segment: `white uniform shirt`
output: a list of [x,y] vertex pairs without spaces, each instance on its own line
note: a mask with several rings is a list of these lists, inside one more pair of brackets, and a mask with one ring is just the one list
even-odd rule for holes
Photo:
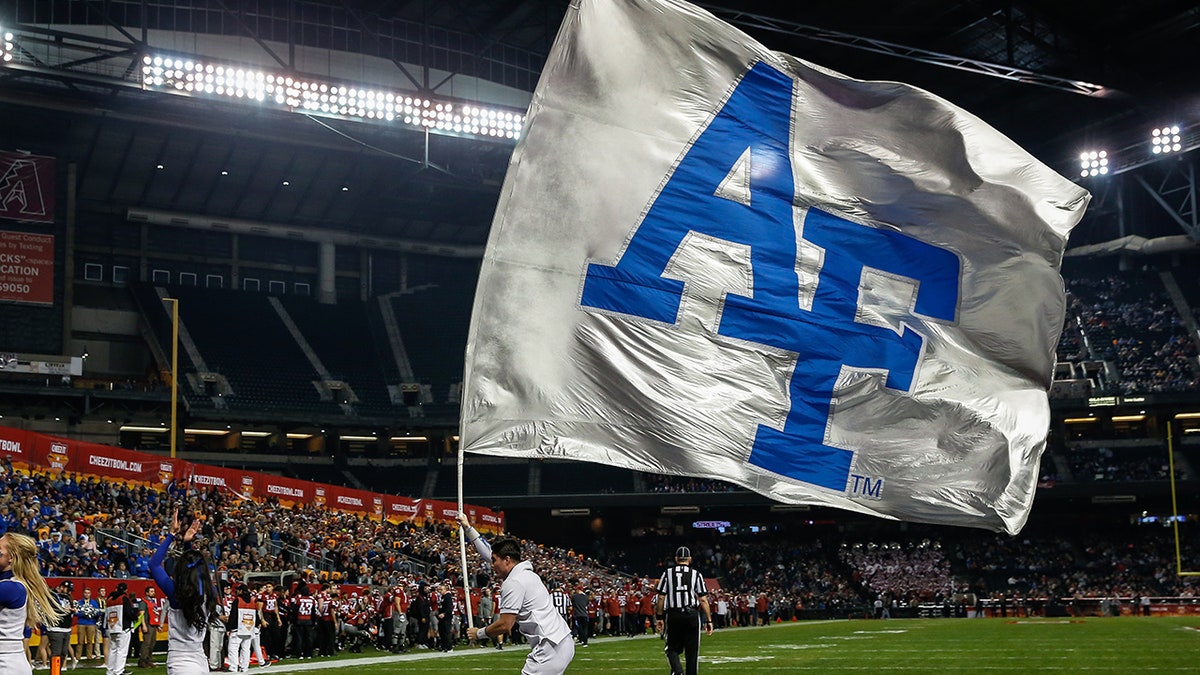
[[[7,606],[0,608],[0,652],[7,653],[20,653],[24,651],[23,642],[27,611],[26,605],[27,600],[27,592],[23,583],[15,578],[7,578],[0,581],[4,585],[12,584],[16,586],[11,589],[5,588],[4,596],[12,596],[12,606]],[[21,597],[26,600],[18,602]]]
[[169,646],[168,655],[176,653],[193,653],[204,654],[203,644],[208,626],[203,626],[198,629],[188,623],[182,610],[173,608],[169,608],[166,615],[168,624]]
[[519,630],[529,639],[532,648],[544,640],[555,645],[571,636],[571,630],[565,621],[552,604],[550,595],[540,578],[533,570],[532,565],[529,561],[521,561],[515,565],[502,584],[499,610],[499,614],[515,614]]

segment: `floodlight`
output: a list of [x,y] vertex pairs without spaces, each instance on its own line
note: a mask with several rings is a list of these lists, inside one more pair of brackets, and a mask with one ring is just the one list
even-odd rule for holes
[[0,61],[5,62],[10,62],[13,58],[13,52],[15,51],[14,38],[14,34],[10,31],[0,30],[3,35],[3,40],[0,44]]
[[165,55],[147,55],[143,57],[142,87],[187,95],[213,95],[231,100],[248,99],[296,112],[336,115],[362,121],[400,123],[416,127],[495,138],[516,138],[524,120],[523,113],[485,108],[479,105],[433,100],[399,93],[314,81],[286,74],[204,62],[191,57],[181,58]]
[[1164,154],[1181,151],[1182,147],[1179,125],[1170,125],[1153,129],[1151,133],[1151,149],[1154,154]]
[[1094,177],[1100,175],[1108,174],[1108,155],[1107,151],[1101,150],[1094,150],[1081,153],[1080,157],[1081,177]]

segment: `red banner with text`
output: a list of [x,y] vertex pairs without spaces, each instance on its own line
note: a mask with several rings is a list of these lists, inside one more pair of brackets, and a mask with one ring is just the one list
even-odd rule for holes
[[[379,494],[373,492],[294,479],[263,473],[195,463],[148,453],[62,438],[0,426],[0,456],[9,458],[15,468],[90,475],[117,482],[144,485],[164,490],[172,481],[202,490],[218,489],[245,499],[260,501],[273,498],[286,507],[311,504],[320,508],[357,514],[394,523],[409,522],[419,526],[429,522],[452,522],[456,520],[457,504],[450,502]],[[467,504],[464,509],[481,532],[502,533],[504,526],[503,513]]]
[[335,509],[356,513],[369,515],[374,513],[374,501],[375,493],[349,488],[339,487],[334,506]]
[[42,436],[37,445],[39,451],[43,450],[43,443],[47,443],[47,457],[52,459],[57,455],[66,454],[67,471],[98,476],[111,480],[150,486],[158,486],[160,481],[159,458],[151,454],[96,444],[72,441]]
[[286,508],[298,504],[306,504],[312,502],[315,495],[316,483],[267,474],[262,474],[258,482],[257,495],[263,499],[275,499]]
[[31,435],[23,430],[4,427],[0,427],[0,457],[6,457],[17,467],[26,468],[30,466],[33,447],[33,441]]
[[231,493],[239,498],[246,499],[252,499],[256,496],[255,481],[256,472],[251,472],[223,467],[198,464],[191,464],[189,479],[191,486],[201,490],[210,490],[215,488],[223,492]]
[[8,231],[0,231],[0,300],[41,305],[52,305],[54,301],[54,274],[55,244],[53,235]]
[[384,500],[385,518],[394,524],[398,524],[402,522],[415,522],[419,512],[419,500],[408,497],[398,496],[385,496]]

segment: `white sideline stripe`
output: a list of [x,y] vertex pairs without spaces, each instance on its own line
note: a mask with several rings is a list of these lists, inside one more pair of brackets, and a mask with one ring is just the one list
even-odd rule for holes
[[[299,662],[294,659],[289,659],[284,662],[274,664],[263,671],[265,673],[283,673],[350,668],[362,666],[419,661],[469,655],[479,655],[483,653],[498,651],[490,646],[477,649],[461,647],[452,652],[442,652],[430,650],[416,651],[410,653],[329,661],[314,659],[309,662]],[[752,626],[725,628],[716,631],[714,635],[726,632],[801,625],[805,626],[847,622],[841,619],[815,621],[778,623],[765,626]],[[522,645],[506,645],[505,651],[528,651],[528,644]],[[657,635],[648,634],[629,638],[621,636],[620,640],[658,639]],[[250,671],[256,673],[260,671],[260,666],[252,666]],[[601,640],[600,645],[608,641],[607,637]]]
[[[376,665],[430,660],[480,654],[498,651],[491,647],[476,648],[465,648],[451,652],[442,652],[434,650],[422,651],[405,654],[391,654],[382,656],[346,659],[331,661],[316,659],[300,662],[290,659],[282,663],[276,663],[265,669],[255,666],[250,667],[250,672],[255,673],[262,672],[266,675],[272,673],[318,671]],[[504,651],[525,652],[529,649],[527,645],[506,646]]]

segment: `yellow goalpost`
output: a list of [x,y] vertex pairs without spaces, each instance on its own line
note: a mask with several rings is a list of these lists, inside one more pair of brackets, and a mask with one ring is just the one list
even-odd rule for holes
[[1176,477],[1174,458],[1173,435],[1173,425],[1168,420],[1167,427],[1167,441],[1170,477],[1172,509],[1172,524],[1175,542],[1175,548],[1176,568],[1178,576],[1200,576],[1200,571],[1184,570],[1181,552],[1181,547],[1179,527],[1179,515],[1177,502]]

